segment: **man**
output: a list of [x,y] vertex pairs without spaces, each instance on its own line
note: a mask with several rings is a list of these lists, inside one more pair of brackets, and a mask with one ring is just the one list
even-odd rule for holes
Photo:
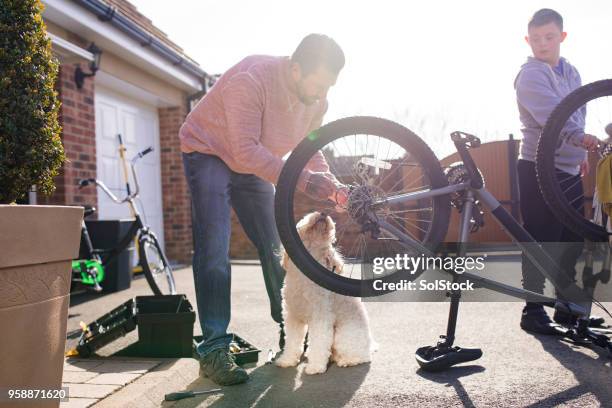
[[[524,228],[553,255],[562,268],[571,278],[575,277],[575,264],[582,251],[582,238],[560,224],[553,215],[542,197],[536,177],[535,160],[538,139],[548,117],[565,96],[581,85],[581,78],[576,68],[560,55],[560,46],[567,36],[563,29],[563,19],[559,13],[550,9],[541,9],[534,14],[528,24],[528,35],[524,38],[531,48],[533,54],[522,67],[515,81],[515,86],[523,136],[517,167],[519,183],[520,207]],[[598,140],[593,136],[584,133],[584,111],[568,120],[563,130],[564,141],[557,151],[555,162],[560,182],[565,187],[567,199],[579,209],[583,207],[583,191],[580,176],[588,171],[586,151],[597,147]],[[527,302],[524,308],[520,325],[525,330],[542,334],[555,334],[554,325],[541,304]],[[525,289],[539,293],[543,293],[545,278],[524,254],[522,263],[523,285]],[[554,320],[558,323],[570,323],[570,316],[555,311]]]
[[[247,235],[257,248],[262,267],[273,319],[281,325],[279,346],[283,347],[283,333],[280,291],[285,273],[281,267],[279,257],[280,242],[274,219],[274,187],[283,165],[282,157],[293,149],[309,133],[320,126],[327,108],[326,95],[345,63],[344,53],[334,40],[324,35],[312,34],[303,39],[291,57],[249,56],[228,70],[189,114],[179,132],[185,172],[192,198],[192,221],[194,248],[193,266],[198,312],[204,340],[197,347],[200,357],[201,373],[221,385],[239,384],[249,379],[246,371],[236,365],[228,350],[232,335],[227,333],[230,316],[230,206],[234,209]],[[298,187],[315,199],[336,198],[340,185],[332,174],[322,154],[317,154],[309,163],[299,180]]]

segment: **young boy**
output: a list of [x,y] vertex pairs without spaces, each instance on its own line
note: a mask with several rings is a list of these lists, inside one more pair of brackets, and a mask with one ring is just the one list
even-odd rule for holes
[[[581,78],[576,68],[560,56],[560,46],[567,36],[563,29],[563,19],[559,13],[550,9],[541,9],[534,14],[528,24],[528,34],[525,39],[531,48],[533,54],[522,67],[514,82],[523,135],[517,167],[519,184],[520,207],[524,228],[553,255],[566,274],[573,278],[575,274],[575,264],[582,251],[583,238],[563,227],[550,211],[541,194],[536,177],[535,158],[538,139],[548,117],[564,97],[581,85]],[[564,133],[572,135],[570,140],[566,140],[557,151],[555,162],[560,182],[567,187],[566,195],[578,210],[584,206],[584,195],[580,176],[589,172],[586,151],[597,147],[598,138],[584,133],[584,111],[570,118],[565,126]],[[554,325],[541,304],[527,302],[524,308],[520,325],[522,329],[542,334],[555,334]],[[539,293],[543,292],[545,279],[524,254],[522,264],[523,285],[525,289]],[[559,323],[568,323],[571,317],[555,311],[554,320]]]

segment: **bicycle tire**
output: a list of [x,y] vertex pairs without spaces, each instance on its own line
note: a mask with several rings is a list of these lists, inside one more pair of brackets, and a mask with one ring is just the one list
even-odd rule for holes
[[538,183],[544,199],[551,211],[563,225],[584,238],[596,242],[608,240],[608,233],[604,227],[591,222],[574,209],[565,196],[557,179],[554,162],[556,148],[560,134],[568,118],[578,109],[590,101],[605,96],[612,96],[612,78],[591,83],[578,88],[565,97],[562,101],[553,111],[547,121],[538,142],[536,154],[536,170]]
[[[342,295],[356,297],[369,297],[382,295],[391,291],[387,290],[375,290],[372,285],[373,279],[356,280],[330,273],[312,257],[301,241],[294,223],[293,200],[298,178],[307,161],[322,147],[339,138],[355,134],[365,134],[387,138],[413,154],[418,160],[429,179],[432,188],[440,188],[448,185],[448,181],[443,172],[440,163],[433,152],[425,142],[414,133],[402,125],[382,118],[361,116],[340,119],[325,125],[304,139],[294,150],[285,163],[276,186],[275,205],[275,213],[278,232],[286,252],[295,265],[312,281],[329,290]],[[431,223],[432,226],[421,243],[433,250],[444,240],[448,228],[451,207],[449,195],[440,195],[432,199],[434,206],[434,216]],[[416,276],[402,271],[397,272],[375,279],[388,283],[398,282],[402,279],[414,280]]]
[[[144,235],[139,239],[139,251],[140,263],[147,281],[154,294],[159,295],[176,294],[176,288],[174,279],[172,269],[155,235],[151,233]],[[152,271],[149,257],[147,254],[147,247],[150,247],[154,253],[155,252],[158,259],[163,265],[161,278],[166,280],[165,284],[160,284],[154,275],[158,275],[160,273]]]

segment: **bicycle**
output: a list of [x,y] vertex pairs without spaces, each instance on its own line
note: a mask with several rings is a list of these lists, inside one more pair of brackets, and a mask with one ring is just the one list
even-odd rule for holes
[[[446,236],[452,207],[461,212],[457,256],[465,256],[470,232],[482,225],[482,213],[485,207],[521,248],[524,253],[557,290],[557,298],[549,297],[467,272],[459,273],[446,268],[455,283],[471,280],[476,286],[558,309],[577,317],[577,324],[560,330],[560,334],[577,342],[600,347],[612,352],[612,343],[606,331],[587,327],[593,301],[603,308],[593,297],[593,285],[598,279],[590,279],[584,289],[579,288],[561,269],[553,257],[543,249],[486,188],[483,176],[468,151],[481,145],[479,137],[458,130],[450,135],[462,161],[443,170],[433,151],[412,131],[392,121],[373,117],[349,117],[332,122],[311,133],[299,144],[286,161],[278,180],[275,203],[277,226],[281,240],[288,255],[297,267],[314,282],[327,289],[346,296],[366,297],[382,295],[391,292],[388,285],[417,279],[425,270],[411,271],[392,269],[386,274],[374,277],[370,272],[372,259],[390,254],[408,254],[434,256]],[[346,261],[344,272],[330,270],[312,257],[302,242],[296,228],[300,213],[304,212],[305,202],[296,191],[299,176],[314,154],[323,154],[330,165],[330,171],[349,188],[348,199],[341,213],[336,215],[336,240]],[[576,144],[569,135],[560,135],[565,122],[588,102],[612,95],[612,79],[582,87],[567,97],[552,114],[539,141],[536,166],[540,188],[551,209],[565,225],[593,242],[604,242],[610,240],[610,232],[579,212],[564,195],[564,180],[557,179],[553,157],[559,141]],[[453,289],[446,293],[451,300],[447,332],[436,345],[419,348],[416,353],[417,363],[426,370],[441,370],[458,363],[475,360],[482,355],[481,349],[465,349],[454,345],[456,324],[461,291]],[[329,201],[309,205],[309,211],[316,207],[322,212],[333,211],[337,203]],[[611,149],[603,143],[599,147],[600,154]],[[361,267],[353,278],[355,264]]]
[[[82,240],[85,244],[86,259],[73,261],[73,280],[77,281],[90,286],[97,291],[101,290],[100,283],[104,278],[104,268],[124,250],[137,237],[139,261],[147,281],[155,295],[170,294],[176,294],[176,288],[172,268],[154,232],[145,224],[135,202],[139,195],[139,186],[135,167],[136,161],[153,151],[152,146],[136,154],[129,164],[136,189],[132,192],[129,179],[126,160],[126,149],[123,144],[121,135],[118,135],[119,145],[119,152],[127,194],[125,198],[118,199],[102,181],[92,178],[79,180],[79,190],[91,184],[98,186],[111,200],[118,204],[127,204],[134,218],[133,222],[127,232],[113,248],[101,250],[94,249],[84,220],[82,224]],[[95,208],[89,207],[85,209],[85,216],[93,214]]]

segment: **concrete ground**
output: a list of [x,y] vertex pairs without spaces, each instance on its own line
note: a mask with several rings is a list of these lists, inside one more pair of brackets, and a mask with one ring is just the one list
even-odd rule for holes
[[[232,286],[232,318],[230,329],[262,350],[257,366],[249,369],[251,380],[245,384],[223,388],[221,393],[196,397],[176,402],[163,402],[163,394],[183,390],[203,390],[217,387],[210,380],[198,378],[198,363],[192,359],[146,359],[160,362],[158,366],[97,403],[95,407],[148,406],[179,407],[392,407],[442,406],[489,407],[612,406],[611,361],[607,355],[572,345],[555,338],[527,334],[518,328],[522,305],[518,302],[464,302],[460,307],[456,344],[465,347],[480,347],[485,355],[479,360],[436,374],[420,371],[413,354],[419,346],[435,344],[439,335],[445,333],[448,303],[439,302],[364,302],[370,316],[372,333],[379,346],[371,364],[348,368],[331,367],[324,375],[308,376],[303,373],[303,363],[295,369],[283,369],[264,364],[269,348],[277,348],[277,327],[271,318],[260,267],[256,264],[233,265]],[[133,281],[131,289],[101,297],[73,296],[68,325],[69,331],[79,328],[79,321],[89,322],[133,296],[150,294],[144,278]],[[191,268],[176,271],[178,291],[187,295],[194,307],[196,303]],[[509,273],[518,278],[521,264],[514,259],[487,263],[489,273]],[[124,338],[119,339],[97,352],[104,359],[137,339],[135,330]],[[201,333],[196,320],[195,333]],[[69,340],[67,350],[76,341]]]

